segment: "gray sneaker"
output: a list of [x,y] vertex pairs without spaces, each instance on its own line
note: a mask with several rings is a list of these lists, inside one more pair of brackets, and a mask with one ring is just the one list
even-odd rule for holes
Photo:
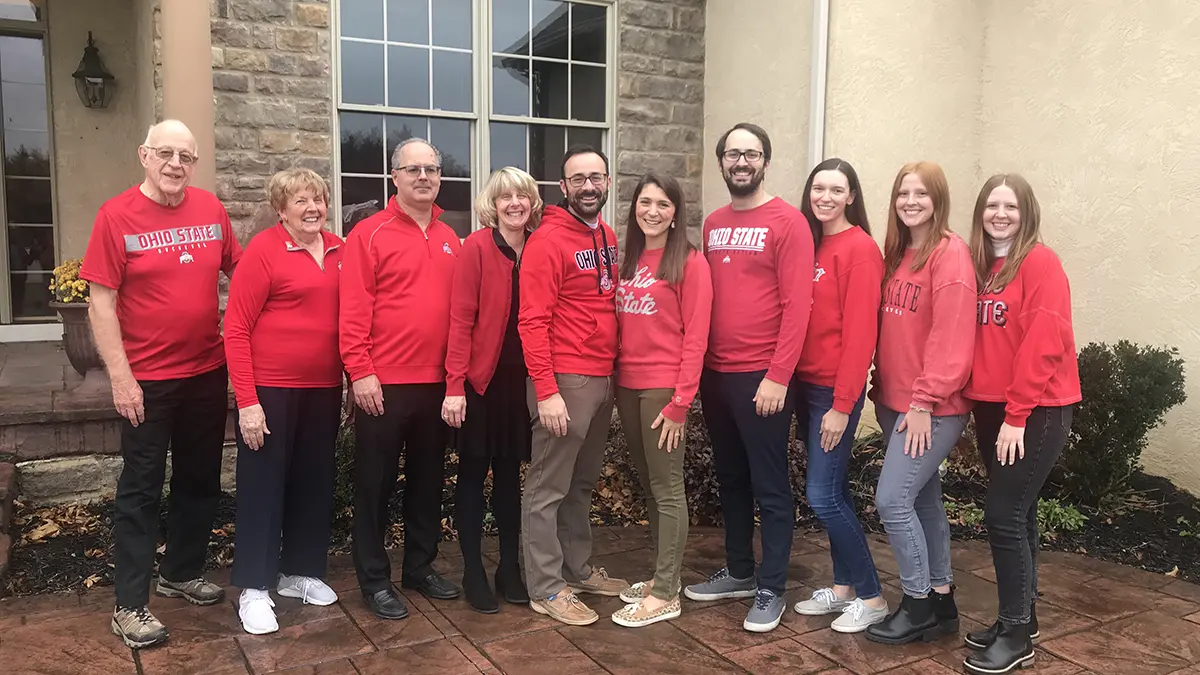
[[220,586],[211,583],[200,577],[185,582],[171,582],[160,576],[156,586],[156,593],[162,596],[174,598],[181,597],[191,603],[202,606],[214,605],[224,599],[224,591]]
[[127,646],[134,649],[139,649],[163,643],[169,639],[169,633],[166,627],[151,614],[146,607],[135,608],[121,607],[115,607],[111,622],[111,629],[114,634],[120,637]]
[[841,616],[834,620],[831,625],[832,630],[841,633],[857,633],[865,631],[869,626],[882,621],[888,617],[889,610],[886,604],[882,608],[874,609],[867,606],[863,600],[856,598],[846,607]]
[[737,579],[729,575],[728,568],[723,568],[714,574],[705,582],[687,586],[684,590],[684,595],[688,598],[695,601],[711,601],[734,598],[745,598],[754,597],[757,589],[756,579],[752,577],[748,579]]
[[754,601],[743,624],[744,630],[762,633],[773,631],[779,624],[786,606],[785,598],[767,589],[758,589]]
[[814,592],[810,599],[799,602],[794,607],[794,611],[799,614],[809,616],[818,616],[839,613],[846,609],[852,601],[838,599],[832,588],[823,588]]

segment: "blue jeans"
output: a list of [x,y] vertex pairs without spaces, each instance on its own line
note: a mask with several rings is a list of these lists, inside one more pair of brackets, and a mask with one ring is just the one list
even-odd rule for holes
[[854,406],[842,438],[833,450],[826,452],[821,447],[821,419],[833,406],[834,388],[804,382],[797,379],[792,382],[795,389],[798,435],[804,439],[808,454],[806,494],[809,505],[826,528],[829,539],[835,585],[854,587],[857,597],[865,600],[879,596],[881,592],[880,582],[862,526],[856,515],[847,472],[856,430],[864,402],[862,395]]

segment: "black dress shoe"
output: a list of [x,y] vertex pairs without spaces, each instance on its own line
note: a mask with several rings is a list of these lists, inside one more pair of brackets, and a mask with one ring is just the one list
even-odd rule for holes
[[505,601],[512,604],[527,605],[530,600],[523,578],[517,565],[506,565],[502,563],[495,573],[495,584],[497,593],[504,597]]
[[408,611],[402,599],[393,589],[388,588],[369,595],[364,594],[365,601],[370,611],[379,618],[392,620],[405,619],[408,615]]
[[905,594],[902,598],[900,607],[880,623],[871,625],[866,632],[867,639],[878,643],[898,645],[920,640],[930,642],[942,636],[942,630],[934,613],[933,597],[915,598]]
[[[969,633],[964,641],[967,646],[973,649],[980,650],[985,650],[995,641],[1000,629],[1000,623],[998,620],[985,630],[973,632]],[[1040,634],[1036,612],[1036,604],[1031,607],[1030,623],[1028,623],[1029,637],[1031,641],[1039,638]]]
[[434,571],[419,580],[415,581],[402,581],[402,587],[416,590],[429,599],[447,600],[457,598],[460,593],[458,587]]
[[1020,668],[1031,667],[1034,663],[1034,649],[1029,634],[1029,624],[1007,624],[1001,623],[998,628],[995,640],[984,650],[968,656],[964,663],[965,672],[976,675],[1002,675]]
[[946,594],[931,592],[930,596],[933,600],[933,610],[939,626],[944,633],[948,634],[957,633],[960,627],[960,620],[954,596],[955,587],[951,586],[950,592]]
[[463,585],[463,591],[471,608],[481,613],[488,614],[496,614],[500,609],[494,592],[489,584],[486,573],[480,564],[476,569],[464,572]]

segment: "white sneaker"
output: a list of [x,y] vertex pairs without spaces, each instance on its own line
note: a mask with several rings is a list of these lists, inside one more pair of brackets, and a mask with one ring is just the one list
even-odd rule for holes
[[848,600],[839,600],[832,588],[822,588],[812,593],[811,598],[797,603],[794,607],[794,611],[799,614],[809,616],[818,616],[843,612],[852,602]]
[[338,596],[329,586],[319,579],[311,577],[280,575],[277,590],[280,596],[302,599],[303,603],[321,606],[325,606],[338,602]]
[[831,627],[834,631],[841,633],[857,633],[865,631],[869,626],[882,621],[887,618],[889,611],[886,603],[883,608],[874,609],[867,606],[863,600],[856,598],[844,609],[842,614],[832,622]]
[[269,591],[253,589],[246,589],[241,592],[239,603],[239,616],[242,622],[243,628],[247,633],[258,635],[272,633],[278,631],[278,624],[273,610],[274,604],[269,595]]

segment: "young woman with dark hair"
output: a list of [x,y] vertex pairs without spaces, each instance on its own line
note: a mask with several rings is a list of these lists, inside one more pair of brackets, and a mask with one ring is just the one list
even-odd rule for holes
[[656,556],[656,571],[652,580],[634,584],[619,596],[630,605],[612,615],[614,623],[637,628],[680,616],[680,575],[689,519],[684,486],[684,439],[686,415],[697,391],[708,341],[712,300],[712,287],[708,263],[687,239],[683,193],[675,178],[651,173],[643,178],[635,189],[628,216],[617,301],[620,334],[616,400],[628,446],[645,495]]

